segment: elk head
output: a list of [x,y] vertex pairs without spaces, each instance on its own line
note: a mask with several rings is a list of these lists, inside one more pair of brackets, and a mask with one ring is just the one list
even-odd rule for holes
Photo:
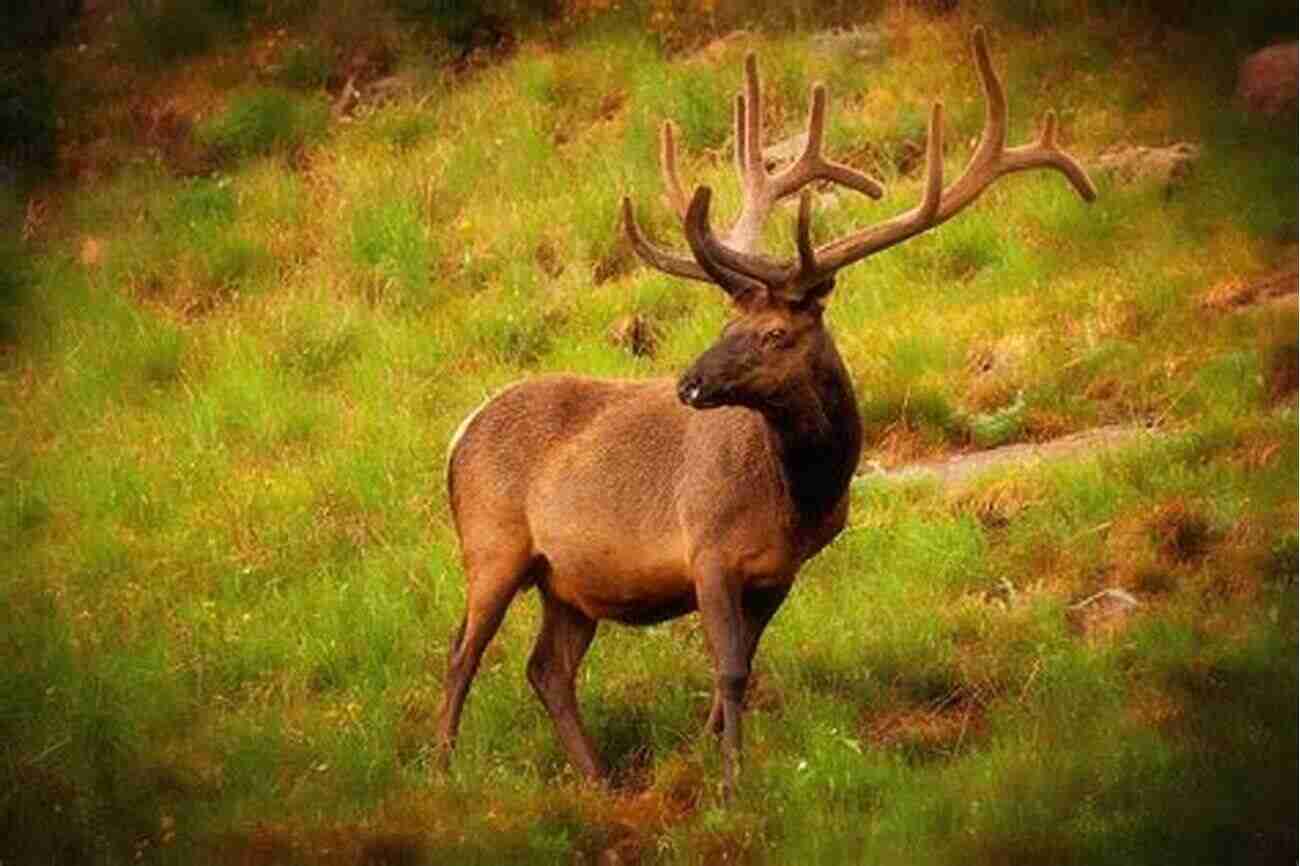
[[[1050,167],[1064,174],[1085,201],[1095,199],[1095,189],[1082,166],[1057,146],[1055,113],[1047,112],[1037,141],[1007,149],[1007,105],[1004,90],[992,67],[982,27],[972,33],[972,47],[986,99],[985,126],[978,145],[960,178],[945,188],[943,181],[942,104],[934,103],[929,120],[923,196],[912,210],[815,248],[810,239],[811,192],[806,187],[817,180],[841,184],[878,199],[881,185],[865,174],[821,156],[826,100],[825,87],[814,84],[805,150],[797,160],[779,173],[769,174],[762,159],[761,92],[753,53],[746,58],[745,92],[735,99],[735,159],[743,196],[742,211],[724,237],[716,236],[710,222],[711,188],[699,185],[688,203],[677,175],[673,125],[663,124],[660,165],[669,201],[681,219],[692,257],[661,248],[646,238],[637,223],[629,197],[622,200],[626,233],[641,258],[665,273],[716,284],[730,297],[738,313],[724,329],[717,343],[704,353],[679,380],[680,399],[696,409],[735,404],[760,409],[830,361],[835,352],[821,317],[838,270],[943,223],[970,204],[1000,176],[1019,171]],[[796,257],[779,262],[757,251],[762,225],[778,201],[802,190],[796,226]]]

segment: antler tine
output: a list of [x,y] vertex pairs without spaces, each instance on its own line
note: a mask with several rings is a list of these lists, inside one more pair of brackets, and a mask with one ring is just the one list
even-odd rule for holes
[[757,56],[751,51],[746,54],[744,65],[745,77],[743,89],[735,97],[735,163],[742,194],[742,209],[727,234],[727,242],[730,247],[743,252],[753,252],[758,245],[763,225],[774,201],[767,194],[767,175],[762,159],[762,119],[761,88],[757,70]]
[[806,142],[803,152],[797,160],[781,172],[770,179],[770,195],[774,201],[791,194],[814,180],[822,179],[855,189],[872,198],[880,198],[883,193],[881,185],[869,176],[845,165],[828,159],[822,155],[821,148],[823,139],[827,96],[825,86],[817,82],[813,87]]
[[747,155],[746,106],[744,94],[736,93],[734,101],[734,158],[737,175],[743,184],[746,170]]
[[1005,153],[1003,161],[1009,165],[1002,173],[1040,167],[1052,167],[1063,173],[1083,200],[1091,202],[1097,197],[1096,188],[1082,165],[1067,153],[1060,149],[1056,141],[1057,119],[1054,111],[1048,110],[1044,116],[1041,132],[1037,142],[1009,149]]
[[801,273],[811,273],[816,267],[815,253],[812,245],[810,233],[812,194],[810,190],[805,189],[801,192],[796,230],[796,243]]
[[825,113],[827,98],[827,92],[825,86],[820,82],[815,82],[811,91],[811,101],[807,129],[807,139],[803,156],[810,154],[820,154],[821,145],[824,133]]
[[1056,116],[1049,112],[1037,141],[1006,149],[1007,107],[1005,92],[990,61],[984,29],[978,26],[972,33],[972,45],[986,100],[985,126],[976,149],[963,173],[951,186],[936,193],[933,180],[941,174],[942,149],[935,146],[941,114],[937,105],[932,117],[927,154],[927,191],[922,204],[906,214],[823,246],[815,252],[816,268],[808,273],[801,270],[799,283],[807,285],[810,280],[824,279],[841,268],[944,222],[969,205],[1000,177],[1014,172],[1040,168],[1052,168],[1064,174],[1084,200],[1092,202],[1097,192],[1083,167],[1056,145]]
[[775,175],[768,175],[762,156],[762,115],[761,88],[755,55],[751,52],[745,58],[745,91],[736,99],[736,163],[744,196],[741,212],[727,235],[727,245],[742,253],[752,254],[756,251],[763,224],[776,202],[796,192],[815,180],[825,180],[855,189],[873,198],[879,198],[883,193],[882,185],[863,173],[825,158],[822,153],[827,97],[825,87],[819,83],[813,85],[807,132],[807,140],[802,154],[789,166]]
[[666,120],[662,126],[660,155],[661,171],[665,188],[665,193],[670,205],[680,218],[684,220],[687,210],[687,202],[681,186],[676,166],[676,152],[674,128],[671,121]]
[[636,220],[630,197],[625,195],[622,200],[623,221],[627,237],[641,258],[657,269],[673,275],[705,282],[714,282],[713,278],[695,261],[660,248],[647,239]]
[[[761,254],[738,249],[729,242],[725,243],[717,239],[707,221],[700,229],[703,240],[700,248],[709,256],[712,265],[762,283],[770,288],[787,283],[795,273],[794,265],[781,263]],[[699,259],[700,251],[692,243],[692,249],[700,263],[708,271],[710,265]],[[688,221],[687,227],[688,239],[691,228]],[[701,186],[696,193],[697,198],[700,189],[709,189]],[[704,216],[707,220],[707,208]]]
[[745,91],[743,105],[746,128],[746,142],[744,166],[742,182],[747,189],[752,186],[756,189],[761,188],[767,177],[762,157],[762,127],[763,117],[760,80],[758,76],[756,55],[752,51],[747,53],[744,64],[745,72]]
[[767,287],[764,283],[745,274],[736,272],[719,263],[720,254],[728,249],[718,241],[712,229],[709,219],[711,188],[701,185],[696,190],[689,206],[684,224],[686,237],[698,263],[712,281],[716,283],[737,302],[754,292],[763,293]]
[[1007,149],[1005,145],[1008,112],[1005,92],[990,60],[985,33],[982,27],[976,27],[972,35],[972,43],[986,100],[986,127],[976,151],[962,176],[946,191],[936,224],[941,223],[968,205],[999,177],[1018,171],[1040,168],[1052,168],[1062,172],[1086,201],[1094,200],[1097,191],[1081,165],[1057,146],[1055,141],[1056,125],[1054,112],[1045,118],[1043,130],[1036,142]]
[[825,245],[814,252],[812,267],[802,263],[796,289],[808,288],[823,281],[840,269],[872,253],[896,244],[934,225],[942,204],[943,191],[943,135],[942,131],[943,109],[941,103],[936,102],[932,108],[927,135],[926,170],[926,184],[922,198],[914,208],[901,215]]

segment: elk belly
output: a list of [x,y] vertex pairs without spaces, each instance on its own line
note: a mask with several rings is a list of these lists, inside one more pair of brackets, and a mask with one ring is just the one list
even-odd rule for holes
[[553,594],[595,619],[608,619],[637,624],[656,622],[686,613],[695,608],[694,587],[687,572],[680,546],[657,534],[639,534],[635,527],[625,527],[620,533],[605,526],[581,526],[576,523],[534,529],[536,546],[545,566],[541,577]]

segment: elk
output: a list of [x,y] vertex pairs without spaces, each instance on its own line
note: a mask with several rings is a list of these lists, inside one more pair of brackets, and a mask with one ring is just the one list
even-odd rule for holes
[[[725,797],[733,791],[740,767],[742,704],[758,639],[786,597],[802,564],[835,538],[847,521],[849,484],[858,462],[864,436],[852,383],[822,316],[838,270],[949,220],[1004,174],[1035,169],[1059,170],[1086,201],[1096,192],[1082,166],[1056,144],[1055,114],[1047,112],[1037,141],[1008,149],[1006,96],[991,64],[983,31],[977,28],[970,39],[986,100],[985,127],[968,166],[951,186],[943,186],[942,107],[936,102],[929,119],[923,196],[912,210],[815,248],[810,239],[811,183],[827,180],[878,198],[882,189],[871,177],[821,155],[826,95],[820,83],[813,87],[806,148],[795,162],[774,175],[763,165],[760,88],[754,55],[746,58],[744,90],[734,101],[735,161],[743,193],[743,208],[726,235],[716,235],[710,221],[711,189],[700,185],[687,201],[678,178],[673,125],[663,125],[660,160],[668,198],[682,221],[691,256],[657,246],[640,230],[629,197],[622,198],[623,228],[643,261],[671,275],[715,284],[728,295],[736,312],[717,340],[679,379],[605,380],[563,375],[527,379],[505,389],[464,421],[448,449],[449,497],[467,579],[466,612],[450,649],[438,735],[444,759],[450,756],[466,696],[484,651],[517,593],[533,586],[541,597],[542,625],[525,671],[576,770],[596,781],[606,773],[577,710],[575,676],[601,619],[644,626],[699,611],[713,662],[713,698],[705,729],[722,737]],[[779,262],[758,250],[762,226],[777,202],[800,191],[794,258]]]

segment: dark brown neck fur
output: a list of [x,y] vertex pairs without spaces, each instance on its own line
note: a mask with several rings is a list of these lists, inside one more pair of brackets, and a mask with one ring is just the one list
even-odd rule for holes
[[783,395],[759,410],[767,420],[802,525],[815,525],[837,506],[846,491],[859,459],[864,434],[850,379],[830,336],[825,333],[808,375],[795,382]]

